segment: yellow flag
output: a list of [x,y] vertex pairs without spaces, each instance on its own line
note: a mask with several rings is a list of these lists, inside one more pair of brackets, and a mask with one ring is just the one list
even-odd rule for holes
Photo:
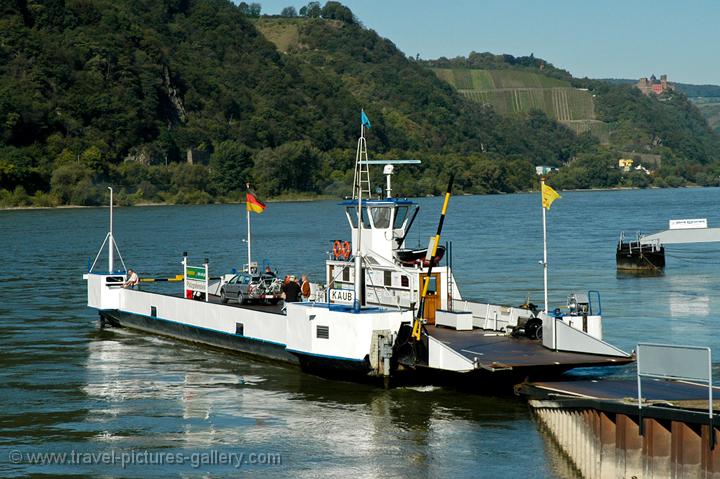
[[550,209],[552,202],[561,197],[554,189],[544,183],[542,185],[542,208]]

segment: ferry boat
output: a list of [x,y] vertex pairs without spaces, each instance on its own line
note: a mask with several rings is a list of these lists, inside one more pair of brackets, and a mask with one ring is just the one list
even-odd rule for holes
[[99,272],[97,264],[100,252],[86,275],[89,307],[97,309],[104,327],[125,327],[297,365],[311,373],[354,380],[411,381],[425,383],[456,382],[480,388],[490,380],[517,382],[530,377],[535,379],[553,377],[574,367],[615,366],[632,362],[635,357],[603,341],[599,295],[573,294],[568,312],[547,314],[529,309],[473,301],[462,296],[452,270],[451,253],[442,264],[436,264],[439,233],[424,259],[417,252],[410,261],[405,241],[419,206],[409,199],[393,197],[391,187],[392,163],[385,166],[387,185],[383,198],[371,198],[369,165],[381,163],[368,160],[363,128],[361,128],[352,198],[339,204],[348,220],[349,240],[326,261],[326,284],[315,288],[314,301],[274,305],[223,303],[219,295],[222,287],[233,275],[223,275],[217,280],[211,280],[208,265],[191,266],[186,255],[183,259],[183,288],[174,295],[123,287],[128,277],[124,264],[116,270],[114,257],[117,252],[112,229],[112,203],[110,211],[111,227],[100,250],[107,244],[108,270]]

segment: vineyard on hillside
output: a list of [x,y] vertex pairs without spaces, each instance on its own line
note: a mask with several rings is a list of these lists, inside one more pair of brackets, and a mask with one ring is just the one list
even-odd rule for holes
[[434,73],[441,79],[456,88],[465,98],[491,107],[497,112],[504,115],[527,112],[536,109],[545,112],[548,117],[558,120],[578,133],[590,131],[603,141],[607,139],[607,129],[605,124],[597,120],[593,98],[589,91],[572,87],[569,82],[532,72],[512,70],[497,70],[434,68]]

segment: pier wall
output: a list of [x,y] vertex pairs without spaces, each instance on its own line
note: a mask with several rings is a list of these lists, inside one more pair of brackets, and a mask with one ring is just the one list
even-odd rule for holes
[[[674,414],[667,409],[644,408],[642,420],[637,413],[637,407],[611,407],[607,408],[570,402],[543,400],[531,400],[530,405],[543,430],[547,432],[574,464],[580,474],[586,479],[647,478],[695,478],[720,479],[720,446],[712,447],[709,419],[706,412],[687,412],[683,414]],[[644,427],[642,436],[639,425],[641,419]],[[719,426],[715,423],[714,428],[717,436]]]

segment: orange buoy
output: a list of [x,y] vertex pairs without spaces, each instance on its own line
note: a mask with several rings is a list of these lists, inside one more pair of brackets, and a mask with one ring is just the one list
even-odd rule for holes
[[348,241],[344,241],[342,245],[342,251],[343,255],[346,260],[349,259],[352,253],[351,246],[349,242]]

